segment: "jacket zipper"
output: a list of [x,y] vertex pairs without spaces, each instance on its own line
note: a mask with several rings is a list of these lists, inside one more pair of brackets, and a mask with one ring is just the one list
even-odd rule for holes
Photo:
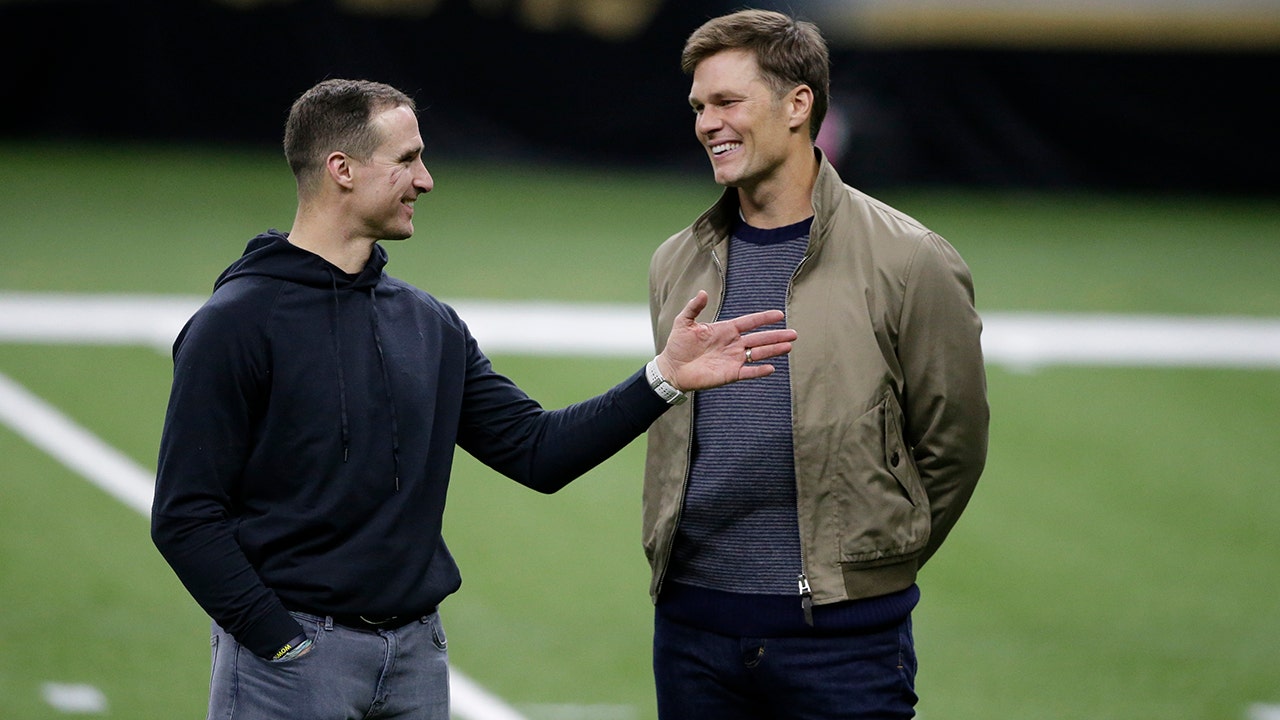
[[[812,592],[806,574],[802,571],[798,578],[798,584],[801,601],[801,606],[803,611],[806,624],[810,627],[814,627]],[[804,562],[803,557],[803,547],[801,551],[802,557],[802,567]]]
[[[803,537],[799,541],[800,561],[800,573],[797,579],[798,590],[801,602],[801,606],[806,624],[809,628],[814,626],[812,592],[807,575],[807,561]],[[806,251],[793,273],[787,292],[787,303],[786,312],[789,319],[790,304],[795,281],[810,256],[810,251]],[[796,478],[797,506],[797,528],[802,520],[799,515],[799,474]],[[794,429],[794,417],[792,421]]]

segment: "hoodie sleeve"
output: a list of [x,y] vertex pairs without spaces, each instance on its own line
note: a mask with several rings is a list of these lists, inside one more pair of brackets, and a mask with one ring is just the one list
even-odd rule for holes
[[460,447],[496,471],[538,492],[553,493],[600,464],[645,432],[651,424],[670,407],[649,387],[642,369],[605,393],[561,409],[545,410],[506,377],[496,373],[471,336],[467,336],[468,364],[458,442]]
[[153,542],[195,600],[213,620],[254,653],[266,658],[302,631],[275,594],[265,586],[236,541],[232,507],[235,486],[246,464],[257,410],[264,402],[270,360],[259,325],[224,302],[211,301],[192,318],[175,342],[173,382],[161,440],[151,528]]

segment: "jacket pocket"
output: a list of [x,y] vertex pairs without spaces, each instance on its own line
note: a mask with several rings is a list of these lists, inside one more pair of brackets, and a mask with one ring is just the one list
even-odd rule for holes
[[908,445],[903,436],[903,421],[901,409],[892,393],[888,391],[879,403],[856,421],[840,452],[852,460],[843,470],[839,491],[841,495],[840,544],[841,562],[871,566],[896,562],[919,552],[928,541],[930,526],[929,503]]
[[910,447],[905,441],[903,427],[903,414],[893,394],[888,394],[882,404],[884,424],[883,441],[885,466],[897,481],[900,487],[914,506],[928,510],[928,498],[920,478]]

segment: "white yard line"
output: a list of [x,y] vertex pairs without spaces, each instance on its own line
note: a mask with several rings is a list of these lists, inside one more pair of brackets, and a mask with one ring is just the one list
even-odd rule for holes
[[1253,704],[1247,708],[1246,720],[1280,720],[1280,705],[1268,704]]
[[153,493],[154,474],[146,471],[129,458],[5,375],[0,372],[0,420],[17,434],[129,507],[146,516],[150,515]]
[[1087,365],[1156,367],[1169,366],[1214,367],[1242,369],[1280,369],[1280,319],[1227,316],[1180,316],[1032,313],[985,313],[984,318],[983,348],[987,357],[994,362],[1017,369],[1051,365]]
[[46,703],[59,712],[66,714],[107,714],[108,710],[107,698],[99,688],[90,685],[47,682],[42,685],[41,694]]
[[[983,347],[988,363],[1021,370],[1054,365],[1171,366],[1280,369],[1280,319],[1227,316],[1177,316],[984,312]],[[643,357],[653,352],[648,311],[643,305],[461,300],[452,303],[488,354]],[[84,295],[0,292],[0,342],[148,345],[166,353],[182,326],[203,300],[195,296]]]

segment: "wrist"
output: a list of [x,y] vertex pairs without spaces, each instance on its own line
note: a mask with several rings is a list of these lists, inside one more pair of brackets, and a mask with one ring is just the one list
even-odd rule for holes
[[670,405],[677,405],[686,401],[688,396],[666,378],[659,367],[658,358],[656,357],[646,365],[645,372],[646,380],[653,391],[661,398]]

